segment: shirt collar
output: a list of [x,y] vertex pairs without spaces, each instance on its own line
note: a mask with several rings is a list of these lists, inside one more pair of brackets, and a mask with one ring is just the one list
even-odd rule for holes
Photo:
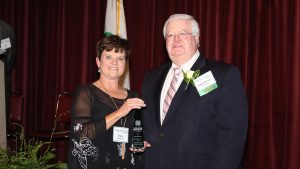
[[[191,69],[194,64],[199,57],[200,55],[200,53],[198,49],[193,56],[193,57],[188,60],[187,62],[180,66],[180,69],[184,71],[185,72]],[[179,67],[173,63],[172,64],[171,68],[172,68]]]

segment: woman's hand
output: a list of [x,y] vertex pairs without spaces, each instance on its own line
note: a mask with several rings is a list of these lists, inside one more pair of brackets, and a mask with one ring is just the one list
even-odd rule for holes
[[143,100],[142,100],[138,98],[128,98],[124,103],[119,109],[114,112],[110,114],[105,117],[106,123],[106,129],[108,130],[113,125],[120,119],[125,116],[133,109],[141,109],[141,108],[146,106],[146,105]]
[[124,103],[117,111],[118,114],[121,118],[125,116],[133,109],[141,109],[141,108],[146,106],[146,105],[143,100],[142,100],[138,98],[130,98],[128,99],[124,102]]
[[144,147],[139,149],[133,148],[129,148],[132,152],[137,153],[141,153],[145,151],[145,149],[151,147],[151,145],[146,141],[144,141]]

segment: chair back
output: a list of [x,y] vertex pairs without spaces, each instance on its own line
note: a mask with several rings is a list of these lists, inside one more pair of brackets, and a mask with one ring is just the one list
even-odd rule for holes
[[72,94],[68,92],[61,92],[58,97],[56,108],[55,117],[55,123],[53,124],[57,125],[53,127],[56,127],[56,131],[65,131],[69,130],[70,120],[70,109],[72,101]]
[[[12,93],[10,97],[10,110],[9,117],[7,125],[7,138],[16,138],[22,130],[21,126],[23,126],[22,115],[23,117],[23,111],[24,97],[22,94],[16,93]],[[9,140],[8,143],[9,145]]]
[[11,96],[11,100],[10,105],[11,103],[10,109],[10,113],[9,122],[12,123],[18,123],[20,124],[22,120],[23,106],[24,99],[23,95],[19,94],[12,94]]

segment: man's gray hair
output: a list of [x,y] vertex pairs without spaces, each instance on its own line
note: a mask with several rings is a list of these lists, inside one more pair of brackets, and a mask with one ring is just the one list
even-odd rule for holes
[[166,28],[169,22],[176,20],[191,20],[192,22],[192,34],[195,35],[199,35],[200,33],[200,29],[198,23],[194,18],[193,16],[185,14],[174,14],[172,15],[171,15],[165,23],[163,29],[163,34],[165,38],[166,36]]

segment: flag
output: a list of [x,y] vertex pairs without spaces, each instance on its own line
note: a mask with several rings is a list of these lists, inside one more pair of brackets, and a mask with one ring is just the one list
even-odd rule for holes
[[[127,39],[127,35],[125,17],[123,5],[123,0],[107,0],[107,4],[105,20],[105,25],[104,32],[107,36],[107,34],[112,34],[117,35],[124,39]],[[123,87],[130,89],[129,70],[128,62],[127,61],[126,69],[124,75],[121,80]]]

